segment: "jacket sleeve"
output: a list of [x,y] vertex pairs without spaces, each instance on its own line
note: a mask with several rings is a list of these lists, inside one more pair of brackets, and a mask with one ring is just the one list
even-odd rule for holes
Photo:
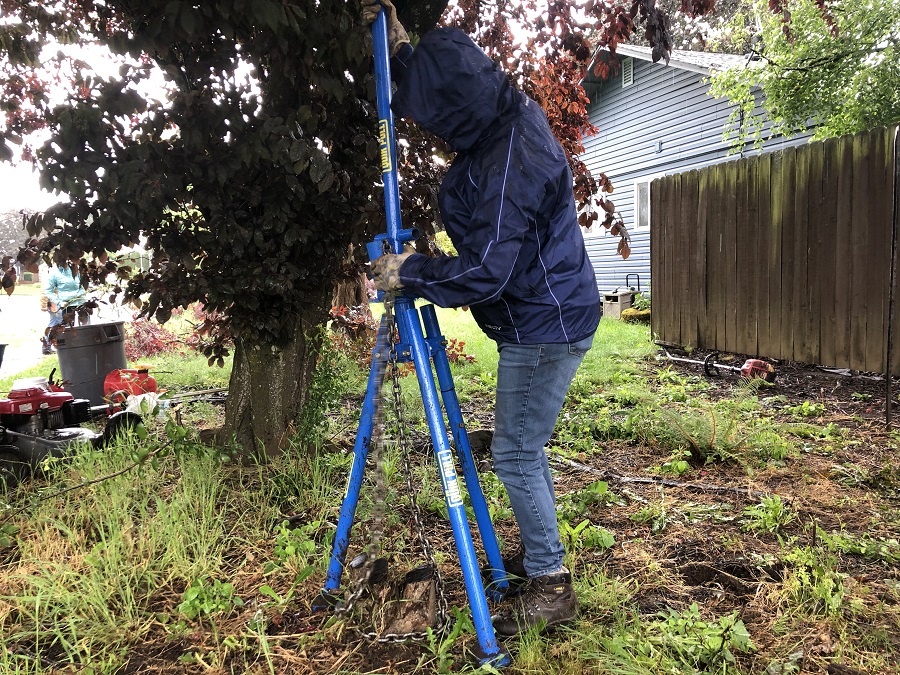
[[[477,196],[471,214],[464,225],[465,234],[460,242],[456,242],[458,257],[445,256],[434,258],[418,255],[411,256],[400,269],[400,277],[404,286],[426,299],[443,307],[456,307],[493,301],[499,297],[508,283],[516,264],[523,241],[529,230],[535,227],[536,217],[545,187],[528,174],[529,163],[522,151],[523,146],[516,137],[518,130],[513,126],[507,142],[501,142],[472,167],[466,179]],[[459,218],[459,214],[446,214],[448,218]]]

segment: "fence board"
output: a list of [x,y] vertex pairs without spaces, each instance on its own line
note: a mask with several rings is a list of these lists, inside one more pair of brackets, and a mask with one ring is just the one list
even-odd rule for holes
[[711,174],[707,171],[698,171],[698,207],[696,221],[696,254],[694,260],[694,269],[693,282],[695,286],[695,310],[697,317],[697,335],[693,345],[697,345],[704,341],[710,330],[710,314],[708,310],[708,249],[707,232],[711,194],[710,184]]
[[672,308],[664,303],[662,283],[666,261],[665,248],[662,240],[660,223],[663,217],[666,205],[662,198],[661,187],[662,179],[657,179],[652,181],[649,187],[650,191],[650,261],[651,279],[653,284],[652,293],[653,308],[651,312],[651,333],[665,340],[663,328],[664,316],[671,312]]
[[725,309],[726,313],[725,328],[725,351],[738,351],[737,346],[738,305],[737,298],[737,281],[736,244],[737,204],[738,162],[728,162],[723,165],[725,176],[723,201],[725,206],[725,212],[721,229],[723,244],[723,258],[725,285]]
[[[834,200],[826,197],[836,191],[841,167],[839,151],[840,145],[837,139],[828,139],[822,145],[823,152],[821,180],[822,204],[818,214],[819,222],[814,226],[817,232],[817,253],[819,268],[818,284],[820,327],[819,363],[828,366],[837,365],[836,340],[837,323],[836,310],[836,295],[839,267],[836,252],[840,249],[841,232],[838,228],[838,213]],[[842,195],[837,191],[838,199],[842,199]]]
[[736,188],[735,257],[736,292],[732,302],[736,310],[736,328],[735,341],[732,350],[738,353],[757,355],[757,306],[759,299],[757,293],[757,284],[760,268],[757,246],[757,213],[756,192],[758,165],[758,157],[752,156],[742,165],[735,163],[736,170],[743,170],[743,180],[738,179]]
[[[898,351],[900,345],[900,307],[900,270],[895,259],[894,262],[893,307],[891,315],[892,327],[892,348],[891,373],[900,373],[900,355]],[[900,201],[900,156],[898,156],[898,146],[900,146],[900,126],[889,132],[890,143],[888,153],[890,160],[889,166],[893,169],[892,187],[895,207]],[[896,210],[892,213],[891,224],[891,236],[892,240],[896,239],[900,233],[900,214]],[[894,250],[895,257],[898,252]]]
[[679,297],[682,303],[680,329],[680,345],[697,345],[697,319],[698,307],[696,301],[696,295],[693,289],[696,285],[694,269],[696,260],[697,238],[696,228],[691,226],[697,212],[698,174],[695,170],[682,173],[679,240],[684,248],[684,264],[679,266]]
[[[677,305],[674,298],[670,281],[670,272],[677,256],[677,249],[672,248],[674,242],[668,240],[669,231],[668,224],[671,217],[670,210],[674,204],[674,192],[668,188],[674,179],[670,176],[651,182],[651,190],[656,189],[658,193],[658,199],[651,198],[651,204],[659,204],[659,213],[651,217],[651,262],[655,259],[659,261],[659,269],[652,269],[652,278],[656,280],[653,290],[654,304],[658,300],[665,307],[676,309]],[[675,312],[670,310],[665,312],[651,312],[651,319],[655,333],[666,341],[677,342],[677,336],[672,333],[672,316]]]
[[[772,347],[770,316],[773,300],[773,288],[775,281],[772,269],[771,252],[772,245],[771,236],[771,185],[772,157],[770,153],[759,156],[755,198],[757,205],[757,219],[756,223],[757,241],[756,249],[759,271],[757,275],[755,292],[757,297],[757,354],[770,354]],[[777,281],[780,289],[780,275]]]
[[809,310],[808,303],[807,287],[810,282],[809,265],[809,251],[807,231],[808,227],[808,215],[810,159],[808,152],[796,152],[795,157],[795,168],[796,182],[794,191],[793,252],[792,266],[794,282],[792,286],[792,303],[793,351],[796,360],[809,362],[813,360],[810,348],[805,317]]
[[768,350],[760,353],[776,358],[784,358],[782,338],[783,288],[782,269],[783,251],[782,234],[784,195],[783,174],[784,155],[782,151],[771,155],[769,215],[769,251],[768,258],[769,280],[769,299]]
[[[884,372],[886,365],[886,325],[889,282],[890,240],[892,205],[888,199],[869,198],[869,263],[867,267],[867,290],[871,291],[869,311],[867,315],[867,330],[866,371]],[[870,195],[892,195],[893,167],[888,168],[889,152],[888,129],[877,129],[870,136],[872,144],[871,155]]]
[[724,165],[719,164],[711,170],[713,181],[712,185],[715,208],[712,220],[708,222],[707,238],[710,261],[707,282],[709,303],[708,310],[713,321],[715,328],[710,335],[710,339],[697,345],[707,348],[724,348],[725,336],[725,290],[723,281],[724,269],[724,253],[722,237],[725,215],[723,194],[725,180]]
[[[805,290],[806,296],[806,310],[800,318],[804,324],[806,345],[808,349],[806,361],[812,363],[821,363],[821,337],[822,305],[820,297],[822,284],[827,280],[832,271],[825,258],[823,231],[823,213],[826,209],[831,210],[824,202],[822,179],[824,168],[824,144],[814,143],[805,148],[805,153],[809,158],[809,172],[807,186],[808,199],[807,224],[808,280]],[[829,241],[837,241],[832,236]]]
[[780,358],[792,359],[794,354],[795,282],[795,223],[794,196],[796,181],[795,148],[791,147],[783,151],[779,210],[782,247],[781,267],[782,293],[780,300],[781,309]]
[[868,249],[866,242],[869,220],[869,192],[871,139],[864,135],[858,135],[853,138],[853,169],[852,198],[854,206],[853,221],[850,232],[851,262],[851,276],[849,281],[850,295],[850,305],[851,341],[850,346],[851,362],[857,364],[860,369],[866,370],[866,318],[869,307],[869,293],[865,286],[867,279]]
[[837,173],[837,203],[835,207],[837,235],[835,240],[836,268],[838,272],[835,276],[835,359],[833,366],[849,368],[853,362],[851,355],[851,328],[852,324],[851,301],[851,286],[853,275],[852,241],[855,235],[853,227],[854,215],[853,189],[854,179],[853,147],[854,143],[853,137],[848,136],[838,139],[836,153],[839,165],[836,169]]
[[[677,176],[669,176],[665,184],[668,204],[666,226],[666,239],[671,251],[679,251],[679,244],[676,236],[677,232],[675,226],[677,202],[676,198],[677,192]],[[674,306],[679,307],[680,303],[677,294],[677,287],[675,277],[675,271],[677,267],[677,261],[680,257],[676,252],[666,272],[667,294]],[[667,327],[668,334],[675,336],[674,341],[679,343],[680,337],[680,318],[677,313],[671,313]]]

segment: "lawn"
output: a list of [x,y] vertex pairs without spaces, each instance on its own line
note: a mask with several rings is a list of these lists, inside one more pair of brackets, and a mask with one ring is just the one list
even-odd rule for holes
[[[699,368],[661,361],[647,328],[605,319],[570,393],[549,450],[559,497],[557,509],[582,608],[577,621],[546,636],[533,631],[505,643],[514,659],[507,673],[566,673],[772,675],[795,673],[900,673],[900,514],[900,456],[897,436],[883,427],[883,387],[864,377],[836,379],[799,364],[779,364],[774,386],[732,377],[705,379]],[[171,418],[148,420],[149,434],[103,452],[84,450],[46,467],[45,475],[6,495],[0,526],[0,673],[443,673],[479,671],[464,589],[413,376],[402,377],[403,424],[411,443],[411,480],[449,601],[450,631],[407,645],[367,643],[355,630],[369,630],[373,607],[340,618],[311,611],[324,575],[349,466],[365,376],[341,349],[322,360],[318,400],[331,401],[327,414],[300,431],[290,452],[266,465],[236,462],[227,448],[204,447],[196,432],[221,416],[220,406],[202,402],[167,411]],[[439,313],[450,347],[457,390],[469,429],[490,428],[497,352],[464,311]],[[383,465],[388,482],[382,546],[390,582],[424,561],[415,533],[400,451],[390,444]],[[162,386],[198,388],[224,382],[226,374],[187,354],[160,357],[155,369]],[[518,535],[503,491],[484,453],[478,454],[481,482],[501,543],[512,548]],[[351,557],[368,545],[375,507],[371,475],[364,486],[351,543]]]

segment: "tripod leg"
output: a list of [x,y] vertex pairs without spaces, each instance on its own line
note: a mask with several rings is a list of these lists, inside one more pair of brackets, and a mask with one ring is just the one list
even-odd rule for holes
[[488,592],[493,600],[499,600],[508,587],[508,582],[495,532],[486,501],[483,494],[455,389],[444,342],[444,337],[440,331],[435,310],[433,305],[425,305],[420,309],[426,331],[427,341],[430,345],[440,388],[450,427],[453,433],[456,450],[462,467],[466,485],[490,569],[493,581]]
[[497,667],[509,664],[509,656],[500,648],[495,635],[479,570],[451,449],[448,442],[444,420],[431,370],[430,354],[423,335],[421,322],[412,300],[400,297],[396,302],[395,311],[402,342],[409,345],[415,365],[424,408],[436,455],[450,521],[453,530],[475,628],[482,656],[481,662]]
[[[365,469],[365,465],[371,441],[376,407],[380,395],[388,358],[389,340],[388,329],[384,320],[382,320],[373,352],[371,368],[354,447],[354,456],[346,493],[341,508],[323,593],[324,598],[339,588],[349,542],[350,532],[353,523]],[[315,604],[314,609],[321,610],[326,607]]]

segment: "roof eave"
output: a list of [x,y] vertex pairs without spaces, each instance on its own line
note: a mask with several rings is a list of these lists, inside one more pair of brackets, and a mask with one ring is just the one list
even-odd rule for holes
[[[710,75],[710,69],[699,65],[679,60],[677,57],[671,57],[668,64],[663,63],[662,65],[667,65],[684,70],[695,72],[705,75]],[[634,49],[628,45],[619,45],[616,49],[616,53],[622,55],[640,59],[648,62],[653,63],[652,56],[640,50]]]

